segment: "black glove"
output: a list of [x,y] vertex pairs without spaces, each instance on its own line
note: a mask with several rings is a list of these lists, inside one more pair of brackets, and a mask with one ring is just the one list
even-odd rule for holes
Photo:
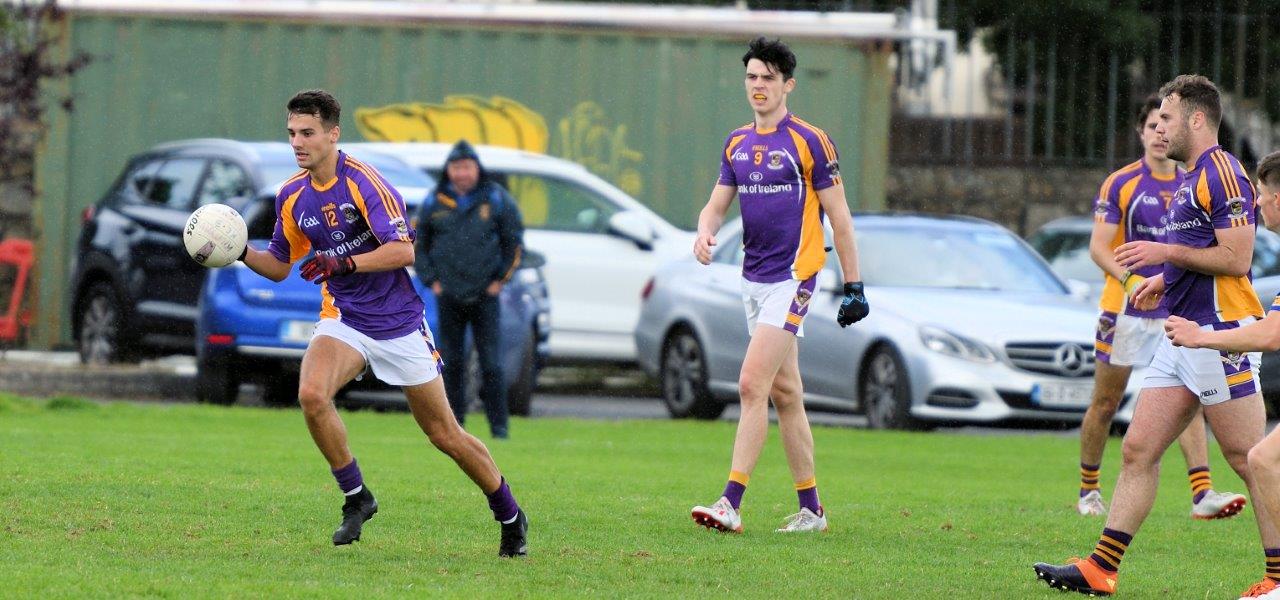
[[858,322],[869,314],[869,305],[864,293],[863,282],[845,282],[844,287],[844,296],[837,314],[837,321],[842,328]]
[[317,284],[327,281],[331,278],[350,274],[355,272],[356,267],[353,258],[347,255],[337,257],[327,254],[317,253],[302,263],[300,273],[303,278]]

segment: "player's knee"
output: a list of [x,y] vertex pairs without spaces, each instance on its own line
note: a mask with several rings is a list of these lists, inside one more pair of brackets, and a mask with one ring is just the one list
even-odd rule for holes
[[1163,452],[1150,440],[1140,436],[1126,435],[1122,444],[1122,460],[1125,466],[1146,468],[1157,464]]
[[779,410],[786,410],[794,407],[800,404],[802,400],[800,391],[796,386],[776,385],[770,390],[770,397],[775,407]]
[[1247,452],[1247,464],[1251,472],[1255,473],[1264,472],[1277,471],[1278,456],[1273,448],[1269,448],[1266,444],[1257,444]]
[[767,402],[770,387],[770,383],[763,378],[751,374],[743,373],[740,377],[738,386],[740,398],[743,403],[760,403]]
[[1113,393],[1109,391],[1100,391],[1095,393],[1091,401],[1090,410],[1094,411],[1100,415],[1107,417],[1108,419],[1113,418],[1118,409],[1123,397],[1123,393]]
[[304,382],[300,385],[298,396],[299,403],[305,416],[309,418],[316,416],[331,409],[331,399],[324,389],[320,386]]
[[429,440],[437,449],[449,456],[455,458],[462,454],[465,443],[465,432],[459,427],[449,427],[442,426],[433,428],[426,432]]
[[1251,450],[1222,447],[1222,452],[1224,457],[1229,464],[1241,478],[1245,478],[1249,471],[1249,465],[1250,461],[1249,457]]

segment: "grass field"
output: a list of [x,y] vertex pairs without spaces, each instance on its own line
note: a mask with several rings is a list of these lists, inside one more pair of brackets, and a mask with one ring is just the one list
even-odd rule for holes
[[[338,548],[329,545],[341,499],[296,410],[141,404],[96,404],[70,398],[39,402],[0,395],[0,596],[329,597],[371,596],[585,597],[1061,598],[1034,579],[1030,563],[1090,552],[1102,523],[1073,513],[1077,442],[1074,436],[910,434],[815,428],[819,485],[832,528],[826,535],[788,538],[772,531],[795,507],[795,497],[775,429],[743,503],[746,534],[731,537],[695,528],[688,507],[716,499],[727,471],[734,425],[720,422],[596,422],[550,419],[514,420],[512,440],[489,446],[531,519],[530,557],[515,561],[496,558],[498,532],[482,496],[452,463],[431,448],[407,414],[344,413],[357,457],[382,508],[356,545]],[[1180,456],[1169,455],[1157,505],[1125,560],[1119,592],[1123,598],[1233,598],[1262,574],[1262,560],[1251,510],[1231,521],[1194,522],[1187,517],[1189,492]],[[1216,487],[1240,491],[1242,484],[1215,453],[1213,465]],[[1111,491],[1120,445],[1113,439],[1103,471],[1104,491]]]

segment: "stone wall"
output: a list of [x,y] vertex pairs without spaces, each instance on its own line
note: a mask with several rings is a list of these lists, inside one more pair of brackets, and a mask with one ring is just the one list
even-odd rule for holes
[[1098,168],[995,166],[970,167],[956,166],[914,166],[890,166],[886,188],[886,209],[941,214],[960,214],[987,219],[998,223],[1025,237],[1050,220],[1065,216],[1090,214],[1092,204],[1102,180],[1109,174],[1109,170]]

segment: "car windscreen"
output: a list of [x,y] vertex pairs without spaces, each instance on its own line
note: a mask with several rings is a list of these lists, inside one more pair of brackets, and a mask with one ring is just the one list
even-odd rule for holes
[[[388,161],[367,160],[394,188],[420,188],[429,189],[434,187],[434,180],[426,174],[419,170]],[[275,187],[298,173],[300,169],[295,162],[265,162],[261,166],[264,177],[268,185]]]
[[1081,232],[1073,231],[1041,231],[1031,238],[1028,243],[1039,252],[1059,277],[1089,282],[1102,278],[1101,269],[1093,262],[1089,249],[1090,235],[1088,231]]
[[1012,234],[991,228],[903,227],[859,226],[856,233],[860,273],[865,283],[870,286],[979,289],[1021,292],[1067,293],[1065,287],[1045,266],[1038,256]]

